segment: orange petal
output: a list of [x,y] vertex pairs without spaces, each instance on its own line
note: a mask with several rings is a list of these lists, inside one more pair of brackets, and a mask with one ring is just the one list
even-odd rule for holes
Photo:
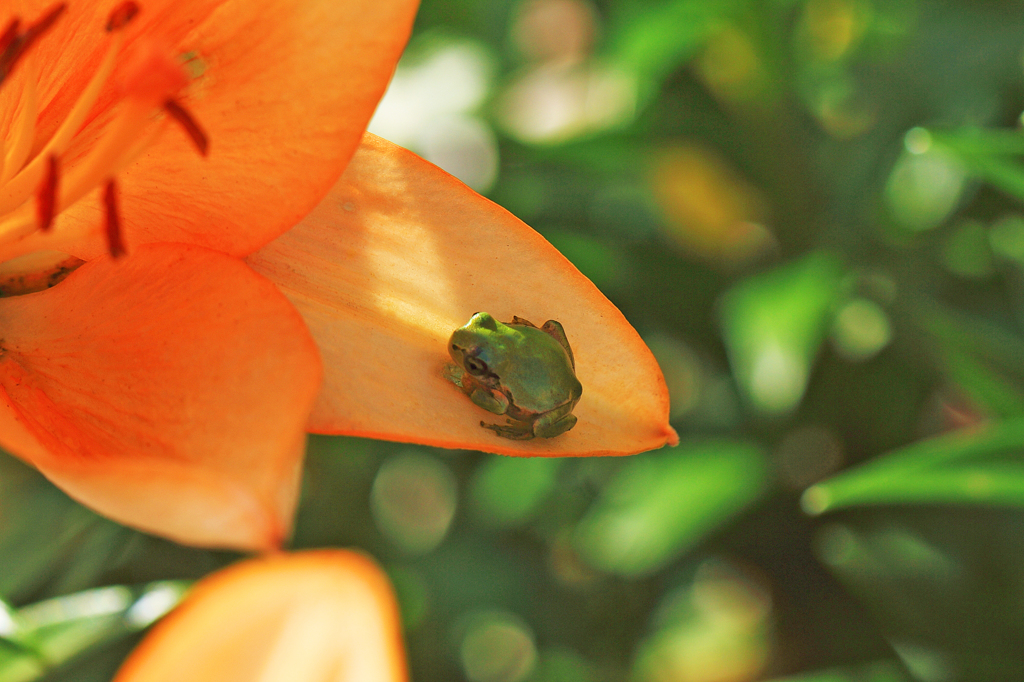
[[296,500],[304,443],[304,426],[318,389],[321,369],[315,345],[298,314],[275,287],[234,258],[200,248],[177,245],[140,247],[131,257],[115,261],[105,257],[85,264],[52,290],[0,300],[0,445],[29,461],[74,498],[117,521],[185,543],[240,548],[273,548],[288,534]]
[[280,554],[243,562],[211,575],[199,582],[180,606],[162,621],[129,657],[113,682],[246,682],[257,679],[266,682],[402,682],[408,679],[404,658],[398,610],[387,579],[371,560],[354,552],[339,550],[316,550],[287,555]]
[[[408,151],[368,134],[341,181],[301,224],[249,258],[254,268],[276,282],[304,316],[325,358],[325,382],[309,426],[315,432],[349,434],[516,455],[572,456],[637,453],[677,441],[668,421],[668,393],[654,357],[619,311],[543,238],[512,215]],[[584,395],[574,412],[580,420],[574,429],[560,437],[522,442],[501,439],[478,425],[482,419],[494,424],[501,419],[479,408],[442,376],[449,334],[477,311],[487,311],[504,321],[517,314],[539,325],[550,318],[562,322],[573,350]]]
[[[355,149],[406,42],[416,10],[417,0],[138,0],[142,10],[129,28],[131,40],[148,39],[167,45],[201,72],[180,100],[209,135],[210,155],[200,157],[182,131],[171,128],[118,178],[122,213],[128,244],[167,241],[197,244],[236,255],[252,252],[293,225],[318,203],[341,174]],[[91,75],[87,65],[99,63],[102,28],[109,12],[120,0],[87,3],[71,1],[68,14],[40,46],[41,99],[45,104],[40,123],[42,131],[55,127]],[[81,228],[96,225],[102,213],[99,196],[91,196],[63,212],[55,223],[74,234]],[[89,259],[106,249],[100,239],[62,247]],[[47,2],[33,0],[24,16],[35,16]],[[100,97],[100,110],[116,94],[113,87]]]

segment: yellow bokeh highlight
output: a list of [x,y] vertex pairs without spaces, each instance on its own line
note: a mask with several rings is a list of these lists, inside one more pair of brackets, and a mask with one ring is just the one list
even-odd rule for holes
[[757,255],[774,242],[773,236],[764,223],[768,213],[767,201],[759,190],[747,181],[714,151],[696,144],[682,144],[663,154],[655,164],[651,179],[652,190],[665,218],[664,225],[665,232],[672,242],[684,250],[711,260],[732,263],[745,261]]

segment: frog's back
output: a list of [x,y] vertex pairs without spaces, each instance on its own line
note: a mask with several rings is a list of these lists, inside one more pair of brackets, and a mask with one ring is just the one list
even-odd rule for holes
[[565,350],[554,338],[537,328],[516,326],[517,330],[523,334],[532,352],[518,355],[516,371],[513,375],[503,379],[503,384],[512,395],[513,403],[524,412],[537,414],[549,411],[559,406],[577,401],[582,393],[582,387],[575,375],[572,362]]

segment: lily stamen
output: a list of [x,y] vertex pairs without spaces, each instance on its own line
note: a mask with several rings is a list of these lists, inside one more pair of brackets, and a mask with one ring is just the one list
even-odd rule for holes
[[[141,9],[136,1],[128,0],[113,8],[104,27],[109,40],[97,69],[48,140],[38,138],[37,121],[42,104],[36,101],[36,74],[31,71],[36,65],[26,49],[53,25],[65,6],[60,4],[22,32],[20,19],[15,18],[0,36],[0,76],[7,76],[16,63],[26,70],[19,78],[21,90],[8,139],[8,150],[0,149],[0,262],[42,248],[60,248],[60,240],[90,238],[91,231],[80,227],[62,228],[56,216],[101,186],[108,215],[104,232],[112,254],[124,254],[124,244],[114,206],[112,179],[152,144],[170,120],[178,124],[205,157],[209,141],[197,122],[176,97],[191,79],[166,47],[152,40],[134,40],[130,53],[125,51],[125,29]],[[94,141],[63,170],[59,161],[72,147],[89,119],[102,92],[109,92],[116,65],[127,66],[118,70],[114,110]],[[41,233],[60,233],[58,242],[43,238]]]
[[164,109],[171,118],[181,126],[192,141],[201,155],[205,157],[208,153],[208,137],[192,116],[180,103],[173,99],[167,99],[164,104]]
[[106,31],[110,32],[121,29],[129,23],[138,13],[140,9],[137,3],[130,0],[127,0],[117,7],[110,13],[106,27]]
[[[38,112],[37,90],[35,74],[31,73],[25,80],[19,100],[20,106],[12,125],[10,142],[5,147],[0,141],[0,197],[2,197],[2,189],[24,164],[29,156],[35,131],[35,123]],[[25,67],[34,72],[33,65],[29,64]]]
[[[0,55],[5,55],[8,49],[18,35],[18,30],[20,27],[20,19],[15,16],[9,23],[3,34],[0,34]],[[1,56],[0,60],[4,60]]]
[[66,9],[66,3],[59,3],[53,7],[35,23],[29,26],[24,33],[19,33],[20,19],[16,17],[11,21],[0,40],[0,85],[4,82],[20,59],[24,56],[34,43],[54,25],[57,19]]
[[112,257],[117,258],[124,255],[126,251],[122,235],[120,220],[117,209],[117,193],[115,181],[111,179],[106,184],[103,195],[106,218],[105,229],[109,252]]
[[55,212],[57,195],[59,183],[59,165],[56,155],[49,155],[46,179],[41,186],[37,195],[37,209],[39,229],[45,233],[50,230]]
[[[123,43],[123,32],[117,32],[112,38],[104,57],[94,75],[56,131],[32,161],[18,171],[16,166],[10,173],[15,176],[0,184],[0,215],[22,204],[43,178],[45,159],[52,154],[61,155],[67,150],[99,95],[102,88],[110,76]],[[28,136],[30,141],[34,133],[35,116],[34,112],[29,120]],[[34,79],[28,79],[26,86],[35,89]]]

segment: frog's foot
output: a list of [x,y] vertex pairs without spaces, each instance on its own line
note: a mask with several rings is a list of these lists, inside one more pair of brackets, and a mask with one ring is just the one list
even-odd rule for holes
[[536,436],[546,438],[551,438],[565,433],[573,428],[577,422],[577,417],[572,414],[566,414],[557,419],[548,422],[545,417],[542,417],[535,422],[533,429]]
[[534,324],[528,320],[521,318],[517,316],[513,316],[512,321],[504,324],[509,325],[513,325],[526,326],[536,328]]
[[534,438],[534,433],[529,424],[508,419],[506,425],[487,424],[481,420],[480,427],[494,431],[497,436],[508,439],[515,440],[529,440]]

